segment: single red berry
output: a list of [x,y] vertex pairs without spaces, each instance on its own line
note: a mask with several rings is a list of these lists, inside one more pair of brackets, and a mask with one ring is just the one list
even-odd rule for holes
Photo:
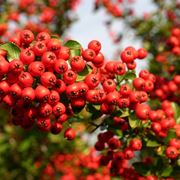
[[120,55],[123,62],[126,63],[130,63],[134,61],[137,55],[137,51],[132,47],[128,47],[123,51],[122,51],[121,55]]
[[27,64],[28,65],[34,61],[35,59],[35,55],[33,51],[27,48],[27,49],[22,50],[20,53],[20,60],[24,63],[22,64]]
[[5,95],[9,92],[9,89],[10,87],[7,81],[4,80],[0,82],[0,96]]
[[89,42],[88,47],[88,48],[94,50],[96,53],[100,53],[99,52],[101,49],[101,43],[100,42],[96,40],[93,40]]
[[42,103],[44,104],[40,104],[39,111],[38,111],[41,116],[44,117],[49,117],[52,113],[52,106],[51,105],[47,103]]
[[117,62],[115,61],[110,61],[105,64],[105,68],[107,72],[114,73],[114,67]]
[[22,98],[24,101],[25,102],[30,102],[34,100],[35,98],[35,92],[33,88],[31,87],[27,87],[23,89],[22,92]]
[[177,158],[179,153],[178,152],[177,148],[173,146],[168,146],[170,147],[167,147],[165,152],[167,157],[171,159],[176,159]]
[[125,64],[120,62],[116,62],[114,65],[114,69],[113,69],[115,74],[120,75],[126,74],[125,73],[126,71]]
[[51,133],[54,134],[59,134],[61,132],[62,128],[63,128],[61,124],[57,122],[53,122],[55,123],[52,123],[51,128]]
[[47,101],[49,97],[50,93],[49,89],[41,85],[38,85],[35,90],[35,94],[37,99],[41,101]]
[[49,39],[47,42],[47,47],[49,51],[55,52],[55,53],[61,49],[61,42],[57,39]]
[[110,79],[108,79],[104,81],[103,84],[103,89],[107,92],[113,92],[116,88],[116,82],[115,84],[114,80]]
[[144,90],[145,82],[145,80],[141,78],[135,78],[133,81],[133,85],[136,89],[137,90]]
[[98,78],[100,78],[98,74],[91,74],[87,75],[84,81],[84,82],[88,85],[89,89],[93,89],[98,86],[99,82],[100,84],[100,79]]
[[90,49],[87,49],[83,50],[82,54],[83,58],[87,61],[91,61],[95,58],[96,54],[94,50]]
[[117,105],[120,97],[120,95],[118,91],[112,91],[114,92],[109,92],[106,96],[106,102],[109,104],[113,105]]
[[142,146],[142,141],[140,140],[141,139],[135,138],[131,140],[130,143],[130,147],[133,151],[137,151],[141,150]]
[[65,130],[64,134],[64,138],[67,138],[67,140],[73,140],[75,138],[76,134],[75,130],[71,128],[69,128]]
[[139,50],[138,48],[138,59],[145,59],[143,58],[147,57],[148,53],[147,52],[144,48],[140,48]]
[[32,31],[28,30],[22,30],[20,33],[20,39],[21,43],[30,44],[34,39],[34,33],[33,35]]
[[62,59],[58,59],[55,61],[54,68],[55,72],[59,74],[63,74],[64,73],[68,70],[68,65],[66,61]]
[[56,83],[56,76],[51,72],[45,72],[41,75],[40,80],[41,84],[46,87],[53,87]]
[[121,96],[126,97],[128,97],[130,95],[131,91],[131,89],[129,85],[128,84],[124,84],[122,85],[121,86],[119,92]]
[[28,71],[32,76],[37,77],[42,75],[45,71],[45,67],[43,63],[39,61],[34,61],[36,62],[32,62],[28,67]]
[[9,89],[9,92],[13,97],[18,98],[21,96],[22,90],[20,86],[16,83],[12,85],[11,85]]
[[51,126],[51,120],[48,118],[38,118],[36,122],[37,126],[39,129],[40,130],[46,132],[50,130]]
[[109,148],[114,149],[118,149],[121,145],[121,141],[118,139],[114,137],[113,137],[109,139],[107,143],[109,147]]
[[21,72],[21,73],[18,78],[18,84],[23,87],[25,88],[26,87],[31,87],[33,83],[34,79],[33,78],[29,72]]
[[66,71],[63,75],[63,79],[66,84],[71,84],[75,82],[77,77],[76,73],[72,70],[70,69]]
[[38,41],[34,44],[33,49],[33,51],[36,56],[42,56],[47,50],[47,48],[45,43],[46,42]]
[[49,41],[51,37],[49,33],[45,32],[41,32],[37,34],[36,39],[37,41],[41,41],[46,43],[47,41],[48,43],[48,39]]
[[125,159],[129,160],[133,158],[134,157],[134,153],[133,152],[130,148],[126,148],[124,151],[124,155]]
[[54,105],[58,103],[60,100],[60,96],[58,92],[54,90],[51,90],[48,100],[48,102],[50,105]]
[[24,67],[22,62],[20,60],[16,59],[12,60],[9,64],[9,71],[11,71],[13,73],[17,73],[18,74],[22,72]]
[[58,58],[61,59],[68,60],[70,57],[70,51],[68,47],[62,46],[58,55]]
[[146,104],[137,104],[136,108],[135,109],[136,116],[140,119],[143,120],[147,119],[149,117],[150,107]]
[[86,65],[85,61],[83,60],[84,59],[79,56],[75,56],[71,59],[70,63],[72,70],[79,73],[79,72],[83,71]]
[[53,114],[58,117],[59,116],[65,113],[66,109],[65,105],[62,103],[58,102],[54,107],[53,105]]
[[44,53],[43,54],[41,58],[41,62],[45,65],[45,67],[49,68],[53,67],[56,60],[57,59],[55,54],[53,52],[49,51],[48,51]]

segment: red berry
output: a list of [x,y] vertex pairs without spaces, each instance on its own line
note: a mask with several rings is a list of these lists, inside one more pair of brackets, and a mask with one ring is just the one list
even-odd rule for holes
[[41,58],[41,60],[45,67],[49,68],[54,66],[54,64],[56,60],[56,56],[53,52],[49,51],[48,51],[44,53],[43,54]]
[[100,82],[99,75],[97,74],[90,74],[86,76],[85,80],[84,80],[86,84],[87,84],[90,89],[95,89],[93,88],[97,87]]
[[140,139],[136,138],[132,139],[130,142],[130,146],[133,151],[139,151],[142,147],[142,141]]
[[33,83],[34,79],[33,78],[29,72],[21,72],[21,73],[18,78],[18,84],[23,87],[25,88],[26,87],[31,87]]
[[177,158],[179,153],[178,152],[177,148],[173,146],[168,146],[170,147],[167,147],[165,152],[167,157],[171,159],[176,159]]
[[43,63],[39,61],[34,61],[36,62],[33,62],[29,65],[28,70],[28,71],[31,75],[35,77],[40,76],[44,73],[45,69],[45,67]]
[[64,133],[64,138],[67,138],[67,140],[73,140],[75,138],[76,134],[75,130],[71,128],[70,128],[66,129],[66,131]]
[[20,39],[22,43],[29,44],[34,40],[34,34],[29,30],[24,30],[20,32]]
[[35,92],[33,88],[31,87],[27,87],[23,89],[22,92],[22,98],[24,101],[25,102],[30,102],[34,100],[35,98]]
[[140,48],[139,50],[138,48],[138,59],[143,59],[148,56],[146,55],[148,54],[146,50],[144,48]]
[[62,59],[58,59],[57,61],[56,59],[54,66],[54,70],[57,72],[55,73],[61,74],[65,73],[68,69],[68,65],[66,61]]
[[58,117],[59,116],[65,113],[66,109],[66,108],[63,103],[58,102],[54,107],[53,105],[53,114]]
[[149,116],[150,111],[150,107],[146,104],[137,104],[135,111],[136,115],[139,119],[144,120],[148,118]]
[[62,128],[63,128],[61,124],[57,122],[53,122],[55,123],[52,123],[51,128],[51,133],[54,134],[59,134],[61,132]]
[[33,51],[29,49],[25,49],[21,51],[20,54],[20,60],[24,63],[22,64],[27,64],[28,65],[34,61],[35,59],[35,55]]
[[82,54],[83,58],[87,61],[91,61],[95,58],[96,54],[94,50],[90,49],[85,49],[87,50],[83,50]]
[[56,76],[51,72],[45,72],[41,75],[40,80],[42,85],[46,87],[53,87],[56,83]]
[[84,60],[82,60],[84,59],[79,56],[75,56],[71,59],[70,63],[72,70],[79,73],[80,72],[84,70],[86,64]]
[[101,49],[101,43],[100,42],[96,40],[93,40],[89,42],[88,47],[88,48],[94,50],[97,54]]
[[126,71],[125,64],[120,62],[116,62],[114,65],[114,69],[113,69],[115,74],[120,75],[126,74],[125,73]]
[[75,82],[77,77],[76,73],[72,70],[70,70],[70,69],[66,71],[63,75],[63,79],[66,84],[71,84]]
[[35,94],[37,99],[41,101],[47,101],[49,97],[50,93],[49,89],[48,89],[45,87],[41,85],[38,85],[35,90]]
[[16,59],[12,60],[9,64],[9,71],[11,71],[13,73],[17,73],[17,74],[21,73],[24,67],[22,62],[20,60]]
[[33,47],[33,51],[36,56],[42,56],[47,50],[46,44],[45,43],[41,41],[37,41],[34,45]]
[[107,92],[113,92],[115,90],[116,86],[116,85],[114,81],[115,80],[109,79],[108,79],[104,81],[103,84],[103,89]]

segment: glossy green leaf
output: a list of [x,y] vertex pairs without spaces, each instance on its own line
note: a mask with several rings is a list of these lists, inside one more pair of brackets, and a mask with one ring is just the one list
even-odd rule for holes
[[86,65],[83,71],[77,74],[77,78],[76,81],[83,81],[87,75],[91,73],[92,72],[92,68],[88,65]]
[[136,78],[136,75],[134,71],[130,71],[126,72],[126,74],[124,75],[124,79],[132,80]]
[[147,143],[146,144],[147,147],[158,147],[160,145],[156,140],[148,139]]
[[146,165],[145,167],[144,163],[140,162],[135,162],[137,163],[133,163],[133,166],[138,173],[144,176],[148,175],[148,174],[150,171],[151,167]]
[[164,168],[163,169],[162,173],[161,174],[162,177],[166,177],[170,176],[173,170],[173,167],[169,165],[170,166],[168,166]]
[[128,119],[130,127],[133,129],[139,126],[140,124],[140,120],[136,118],[133,116],[129,116]]
[[69,48],[70,50],[71,57],[78,56],[82,55],[81,54],[81,47],[82,47],[80,43],[76,41],[72,40],[70,40],[68,41],[63,45]]
[[6,43],[1,45],[0,44],[0,49],[6,50],[7,52],[7,57],[8,61],[10,61],[14,59],[19,59],[20,49],[20,48],[13,43],[9,42]]

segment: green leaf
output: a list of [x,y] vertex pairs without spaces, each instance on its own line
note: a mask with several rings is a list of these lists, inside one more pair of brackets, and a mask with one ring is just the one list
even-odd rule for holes
[[176,123],[179,124],[180,124],[180,106],[179,106],[175,103],[173,101],[172,106],[175,113],[175,116],[174,116],[176,120]]
[[78,74],[77,73],[77,77],[76,81],[83,81],[87,75],[91,73],[92,72],[92,68],[88,65],[86,65],[83,71]]
[[170,139],[178,137],[176,135],[176,133],[174,129],[170,129],[168,132],[167,136],[164,138],[165,143],[168,143]]
[[136,75],[134,71],[130,71],[126,72],[126,74],[124,75],[124,79],[132,80],[136,78]]
[[137,163],[133,163],[133,166],[138,173],[144,176],[148,175],[151,169],[151,167],[146,165],[145,167],[144,163],[140,162],[135,162]]
[[122,138],[123,137],[123,133],[122,130],[117,129],[115,132],[115,133],[118,138]]
[[139,126],[140,124],[140,120],[135,118],[134,116],[129,116],[128,119],[130,127],[133,129]]
[[164,168],[163,169],[163,170],[161,174],[162,177],[166,177],[170,176],[173,170],[173,167],[172,166],[168,166]]
[[81,47],[82,47],[80,43],[76,41],[72,40],[70,40],[68,41],[63,45],[69,48],[70,50],[71,57],[78,56],[82,55],[81,54]]
[[20,49],[20,48],[13,43],[9,42],[6,43],[1,45],[0,44],[0,49],[6,50],[7,52],[7,58],[9,62],[14,59],[19,59]]
[[148,139],[146,145],[148,147],[158,147],[160,145],[156,140]]

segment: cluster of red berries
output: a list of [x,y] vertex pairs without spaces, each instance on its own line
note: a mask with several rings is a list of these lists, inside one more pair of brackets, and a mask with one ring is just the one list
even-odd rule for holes
[[[115,17],[122,17],[125,13],[132,14],[132,9],[126,7],[126,10],[125,7],[125,2],[122,1],[124,0],[111,1],[113,0],[95,0],[95,7],[97,10],[99,6],[102,5],[103,5],[105,9],[106,9],[108,13]],[[133,1],[129,0],[128,3],[128,4],[133,3]]]
[[[73,152],[72,154],[61,154],[57,153],[51,156],[50,158],[50,162],[43,168],[40,179],[42,180],[47,179],[53,179],[57,178],[60,173],[61,175],[60,179],[65,180],[75,180],[78,178],[84,180],[95,180],[93,179],[100,180],[104,179],[106,180],[110,180],[110,172],[108,167],[100,167],[99,160],[99,156],[95,151],[94,149],[90,149],[87,154]],[[41,168],[41,162],[36,162],[35,164],[37,168]]]
[[[94,104],[102,104],[101,107],[106,107],[104,103],[106,101],[109,105],[115,104],[119,101],[120,93],[114,89],[116,89],[116,82],[112,79],[105,80],[108,76],[121,75],[125,74],[126,70],[125,64],[134,61],[137,57],[135,54],[135,49],[131,47],[127,48],[123,53],[122,62],[108,62],[105,66],[106,72],[100,69],[104,64],[104,55],[100,52],[101,46],[100,42],[93,40],[88,45],[88,49],[82,50],[82,56],[76,56],[70,57],[70,50],[66,47],[62,46],[61,42],[57,39],[52,39],[48,33],[44,32],[39,33],[35,38],[33,33],[28,30],[22,30],[15,42],[21,49],[19,59],[12,59],[9,63],[6,59],[8,54],[3,50],[1,50],[0,63],[0,70],[1,80],[0,85],[1,97],[1,101],[5,103],[11,107],[12,121],[15,125],[20,125],[25,128],[30,128],[35,122],[39,129],[43,131],[47,131],[51,130],[52,133],[57,134],[62,130],[62,123],[66,121],[68,117],[68,113],[73,115],[71,107],[84,107],[87,101]],[[78,82],[76,81],[78,73],[82,72],[88,65],[93,67],[93,71],[84,78],[84,80]],[[65,132],[65,135],[69,140],[74,138],[75,132],[71,129]],[[139,50],[137,55],[141,58],[147,54]],[[61,96],[67,96],[65,102],[61,102]],[[102,88],[95,88],[101,84],[102,82]],[[124,105],[124,100],[122,100],[120,104]],[[51,119],[56,120],[51,123]],[[128,91],[125,96],[129,93]]]
[[154,92],[151,93],[151,97],[154,98],[158,98],[160,101],[167,100],[173,101],[179,103],[180,101],[179,96],[180,98],[180,75],[174,75],[173,79],[171,80],[164,78],[165,77],[156,76],[157,81],[156,81],[155,85]]
[[171,49],[172,53],[178,56],[180,56],[180,28],[176,27],[178,28],[173,28],[171,32],[171,34],[167,41],[167,44],[171,46]]
[[[13,1],[7,1],[3,3],[2,9],[3,23],[0,24],[0,35],[4,35],[0,38],[3,41],[7,39],[16,39],[17,32],[18,33],[21,29],[20,30],[20,25],[21,23],[21,28],[28,29],[36,33],[44,31],[49,32],[51,29],[51,32],[57,33],[61,35],[66,28],[72,23],[74,19],[73,18],[70,14],[69,12],[73,13],[73,12],[77,6],[80,2],[79,0],[60,1],[58,0],[44,0],[40,1],[34,0],[15,0]],[[22,17],[26,17],[26,21],[22,20]],[[14,25],[13,28],[8,28],[11,27],[12,21]],[[58,22],[63,22],[62,21],[66,23],[60,23]],[[10,7],[12,8],[7,8]]]

